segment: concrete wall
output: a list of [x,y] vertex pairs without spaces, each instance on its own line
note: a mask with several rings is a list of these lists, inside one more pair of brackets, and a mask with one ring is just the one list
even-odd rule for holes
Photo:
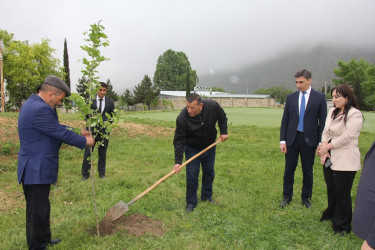
[[[222,107],[278,107],[278,105],[276,104],[274,99],[250,98],[239,98],[219,97],[215,97],[211,99],[214,100],[218,102],[221,106]],[[186,98],[184,97],[170,97],[162,96],[164,97],[159,97],[159,102],[156,108],[159,109],[167,109],[167,110],[171,109],[170,105],[165,102],[166,101],[170,102],[173,106],[174,109],[181,109],[185,107],[186,105]],[[163,99],[165,100],[163,106]]]
[[223,107],[274,107],[275,105],[275,100],[273,99],[243,98],[211,98],[216,101]]

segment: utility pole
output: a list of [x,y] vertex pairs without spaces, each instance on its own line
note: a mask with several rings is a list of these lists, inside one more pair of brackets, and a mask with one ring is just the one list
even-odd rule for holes
[[249,94],[248,91],[249,92],[248,88],[249,82],[248,78],[246,82],[247,84],[247,95]]
[[1,76],[0,80],[1,88],[1,101],[2,113],[6,112],[5,111],[5,101],[4,86],[3,69],[3,44],[1,40],[0,42],[0,66]]
[[326,96],[327,92],[327,81],[325,81],[324,93]]

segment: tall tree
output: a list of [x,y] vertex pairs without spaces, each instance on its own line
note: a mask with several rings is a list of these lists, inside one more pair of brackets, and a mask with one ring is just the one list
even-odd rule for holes
[[69,58],[67,44],[66,37],[64,40],[64,55],[63,53],[64,61],[64,69],[65,75],[64,79],[66,84],[67,84],[69,88],[71,88],[70,73],[69,62]]
[[35,43],[30,45],[28,41],[21,41],[13,40],[13,35],[5,31],[1,31],[0,34],[1,38],[5,37],[4,44],[4,65],[4,78],[7,83],[6,87],[9,94],[9,105],[18,109],[20,109],[24,101],[29,97],[31,93],[35,92],[36,87],[42,83],[47,75],[51,74],[62,77],[60,62],[54,55],[55,49],[50,47],[48,39],[42,39],[41,43]]
[[122,94],[122,96],[125,102],[129,105],[134,105],[135,101],[134,103],[134,97],[130,90],[129,89],[125,89],[125,90]]
[[128,106],[130,105],[134,105],[135,101],[134,103],[134,97],[130,90],[128,89],[124,90],[121,96],[122,101],[128,105]]
[[[63,55],[64,61],[63,60],[64,66],[64,72],[65,72],[64,76],[64,80],[65,82],[71,90],[70,72],[69,63],[69,57],[68,53],[66,37],[64,40],[64,51]],[[64,105],[67,113],[72,106],[72,102],[66,98],[64,100]]]
[[136,86],[135,85],[134,94],[134,99],[135,103],[143,103],[147,105],[149,109],[151,104],[159,94],[161,92],[160,91],[156,86],[152,84],[151,79],[147,76],[149,75],[145,75],[142,81]]
[[163,53],[163,55],[159,56],[157,63],[156,68],[153,79],[154,83],[159,89],[166,90],[186,90],[186,85],[187,73],[189,72],[190,78],[189,76],[190,90],[192,90],[197,78],[196,70],[192,70],[190,63],[187,57],[184,52],[176,52],[170,49]]
[[354,58],[348,62],[340,61],[338,63],[339,68],[335,68],[334,73],[340,78],[331,80],[337,85],[340,84],[347,84],[351,85],[355,94],[357,98],[358,104],[360,109],[365,110],[374,110],[374,104],[372,100],[375,98],[374,94],[375,86],[375,65],[365,61],[364,59],[357,60]]
[[186,97],[188,97],[188,95],[189,95],[191,91],[190,82],[190,71],[188,67],[187,71],[186,84]]
[[107,79],[107,83],[106,81],[107,87],[107,91],[106,96],[116,102],[118,100],[118,96],[116,92],[113,89],[113,87],[111,83],[110,79]]
[[0,40],[4,43],[2,44],[6,47],[9,46],[11,42],[12,42],[14,38],[14,34],[12,33],[7,32],[9,31],[3,30],[0,29]]
[[76,85],[77,93],[82,97],[83,97],[86,102],[88,102],[90,94],[89,95],[88,86],[87,88],[89,81],[87,80],[89,79],[84,76],[81,77],[83,78],[79,78],[77,86]]

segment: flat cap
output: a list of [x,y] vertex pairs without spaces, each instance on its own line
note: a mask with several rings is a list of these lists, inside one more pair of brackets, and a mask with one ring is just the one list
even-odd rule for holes
[[52,75],[48,75],[45,80],[44,83],[57,88],[65,92],[67,97],[71,95],[71,92],[69,88],[65,82],[60,78],[56,76]]

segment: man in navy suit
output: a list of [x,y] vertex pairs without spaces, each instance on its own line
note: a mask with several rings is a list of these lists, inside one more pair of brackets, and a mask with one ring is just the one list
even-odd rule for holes
[[46,249],[48,244],[57,244],[61,239],[51,240],[50,221],[50,205],[49,201],[50,185],[57,181],[59,164],[59,150],[62,144],[65,143],[82,149],[87,145],[94,145],[94,140],[91,135],[84,130],[81,131],[83,136],[75,134],[59,123],[55,109],[57,105],[61,105],[63,98],[70,95],[70,90],[63,80],[55,76],[49,75],[46,78],[38,94],[32,94],[23,105],[20,111],[18,122],[18,128],[20,143],[20,150],[18,156],[18,182],[22,184],[26,201],[26,230],[27,242],[29,249]]
[[283,208],[291,202],[293,194],[294,175],[298,161],[299,154],[301,158],[303,176],[303,183],[301,197],[303,205],[307,208],[311,208],[311,202],[313,183],[313,167],[315,156],[315,152],[317,147],[321,141],[321,136],[324,128],[327,112],[327,106],[325,96],[323,93],[318,92],[311,88],[311,73],[305,69],[298,71],[295,75],[295,81],[298,91],[288,95],[286,101],[283,115],[281,123],[280,136],[280,151],[285,154],[285,167],[283,183],[283,201],[279,204]]
[[[110,118],[114,115],[115,108],[113,100],[107,97],[106,96],[108,86],[104,82],[100,82],[100,87],[97,91],[97,95],[91,106],[91,109],[96,110],[102,114],[103,122],[107,120],[112,123],[114,121]],[[101,133],[94,133],[95,141],[102,143],[98,147],[98,172],[101,179],[105,178],[106,162],[106,157],[109,140],[103,135],[108,135],[106,130],[99,126],[95,129]],[[90,148],[86,146],[85,150],[82,166],[83,181],[87,180],[90,174],[91,165],[87,158],[90,156]],[[91,131],[95,130],[91,127]]]
[[362,173],[359,182],[356,199],[354,210],[353,221],[353,233],[365,241],[364,242],[361,249],[375,249],[375,180],[375,140],[367,153],[364,159]]

